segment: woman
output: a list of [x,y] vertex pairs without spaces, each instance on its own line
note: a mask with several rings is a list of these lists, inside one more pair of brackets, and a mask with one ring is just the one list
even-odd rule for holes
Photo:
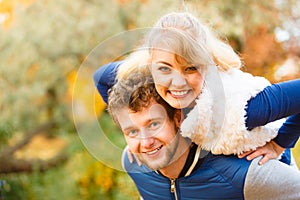
[[[257,78],[240,71],[241,63],[239,56],[235,53],[231,47],[213,35],[211,31],[196,18],[188,13],[172,13],[162,17],[157,23],[147,37],[144,48],[149,49],[149,59],[153,66],[151,70],[153,75],[158,93],[172,106],[176,108],[185,108],[189,113],[183,123],[181,129],[184,135],[192,138],[195,142],[204,145],[206,149],[218,154],[240,153],[264,144],[275,136],[274,131],[263,127],[257,129],[253,128],[284,117],[294,114],[280,130],[275,142],[268,143],[269,147],[274,148],[276,153],[270,157],[276,157],[286,148],[293,147],[299,135],[298,127],[300,107],[298,103],[300,98],[294,91],[299,88],[300,80],[293,81],[270,86],[264,78]],[[103,68],[95,74],[95,82],[100,93],[108,93],[102,87],[99,81],[99,74],[114,67],[115,73],[120,63],[114,63]],[[220,95],[214,91],[221,89],[217,85],[224,85],[224,97],[227,101],[238,98],[234,103],[216,104],[214,96]],[[242,149],[244,142],[248,140],[248,137],[259,136],[262,131],[264,137],[257,140],[246,148]],[[118,69],[118,80],[130,72],[130,65],[124,65]],[[240,133],[239,137],[245,135],[241,142],[230,132]],[[227,137],[233,136],[232,140],[226,143]],[[262,163],[268,160],[268,156],[263,157]],[[210,108],[201,114],[198,110],[203,111],[206,107]],[[288,136],[284,136],[287,131],[291,131]],[[239,113],[228,112],[233,109]],[[263,108],[260,112],[256,112],[258,108]],[[236,122],[239,126],[230,126]],[[269,106],[270,110],[262,110]],[[278,98],[272,99],[273,94]],[[220,84],[213,84],[217,80]],[[224,130],[219,127],[225,125]],[[113,74],[111,80],[115,79]],[[255,156],[260,153],[256,151]],[[238,103],[238,107],[233,106]],[[221,120],[216,118],[221,116]],[[267,153],[263,150],[262,154]],[[239,94],[234,96],[231,94]],[[231,118],[236,115],[236,118]]]

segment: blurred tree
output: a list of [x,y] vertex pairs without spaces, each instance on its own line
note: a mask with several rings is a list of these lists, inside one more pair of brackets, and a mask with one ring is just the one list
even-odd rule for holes
[[[213,25],[216,30],[227,37],[229,41],[243,56],[247,71],[268,77],[274,73],[272,66],[286,57],[280,44],[275,39],[274,31],[278,26],[290,32],[290,41],[299,40],[299,15],[295,8],[299,8],[299,1],[295,0],[282,1],[278,0],[274,1],[265,0],[257,1],[239,0],[216,1],[204,0],[200,1],[190,0],[173,1],[137,0],[130,1],[124,0],[107,1],[91,0],[79,0],[71,2],[58,0],[49,1],[45,0],[36,1],[32,0],[1,0],[0,5],[0,11],[2,18],[2,28],[0,34],[0,94],[0,144],[0,160],[3,156],[2,152],[10,152],[11,157],[15,151],[5,151],[9,141],[17,133],[29,142],[27,133],[36,133],[42,127],[48,127],[47,132],[52,132],[53,128],[63,129],[72,126],[71,113],[71,88],[76,80],[76,71],[92,49],[101,42],[113,35],[132,28],[152,26],[160,16],[170,11],[187,9],[194,11],[203,19]],[[91,64],[90,75],[98,66],[112,60],[108,58]],[[85,100],[78,97],[81,105],[87,106]],[[24,146],[27,142],[15,142],[16,146]],[[282,22],[294,22],[294,26],[288,26]],[[294,52],[298,52],[299,46],[290,48]],[[118,48],[118,45],[110,47],[112,52]],[[81,90],[87,92],[84,81]],[[100,111],[104,106],[99,106]]]
[[[288,0],[286,1],[280,0],[277,1],[278,6],[280,9],[280,18],[282,22],[276,29],[279,33],[277,33],[281,36],[277,39],[284,43],[286,49],[289,53],[297,56],[300,57],[300,11],[299,13],[300,5],[300,1],[298,0]],[[294,5],[292,6],[289,5]]]
[[[57,0],[52,1],[42,0],[38,1],[30,0],[1,0],[0,5],[0,14],[2,18],[0,32],[0,91],[0,113],[0,161],[1,165],[0,172],[29,171],[34,168],[46,169],[48,165],[46,162],[33,162],[25,160],[16,159],[14,155],[17,150],[28,144],[35,135],[45,132],[53,134],[61,131],[65,132],[68,128],[73,127],[71,105],[74,82],[79,82],[82,95],[76,97],[76,105],[93,113],[94,105],[90,105],[86,98],[93,98],[93,94],[87,88],[95,90],[94,86],[87,84],[87,80],[76,80],[76,73],[92,49],[101,42],[113,35],[137,26],[142,26],[139,20],[146,10],[153,14],[152,9],[159,16],[164,10],[159,9],[155,6],[163,7],[172,2],[171,0],[164,2],[147,1],[143,0],[130,2],[122,1],[79,0],[72,2]],[[94,63],[89,64],[90,69],[86,79],[91,80],[93,71],[99,66],[105,63],[110,62],[112,58],[108,56],[107,59],[98,60]],[[98,114],[105,108],[98,94],[96,98]],[[118,48],[118,45],[109,47],[111,52]],[[55,160],[63,160],[63,157]]]
[[[98,0],[77,0],[72,2],[65,0],[0,0],[0,131],[0,172],[9,172],[30,171],[34,169],[46,170],[67,158],[64,152],[47,161],[22,159],[16,157],[16,152],[30,142],[36,134],[47,133],[54,135],[61,132],[69,132],[73,125],[70,100],[74,97],[80,109],[84,108],[86,114],[100,114],[104,107],[103,103],[94,92],[95,87],[90,84],[93,72],[98,67],[121,55],[116,54],[122,44],[111,45],[107,56],[90,63],[85,79],[76,80],[77,72],[95,46],[114,35],[130,29],[148,27],[152,26],[160,16],[168,12],[189,10],[195,13],[206,22],[212,25],[220,35],[224,35],[244,59],[246,70],[252,73],[265,76],[272,80],[271,76],[274,72],[274,65],[284,59],[287,53],[291,53],[299,59],[299,0],[238,0],[228,0],[224,1],[216,0],[165,0],[161,1],[153,0],[116,0],[112,1]],[[115,171],[106,172],[111,177],[103,177],[114,182],[101,182],[104,174],[96,171],[103,170],[106,166],[90,164],[97,167],[89,168],[78,181],[83,192],[89,190],[88,185],[96,185],[96,190],[101,187],[111,194],[118,194],[113,188],[116,183]],[[285,33],[285,39],[279,41],[274,34],[274,30]],[[76,170],[79,162],[86,161],[78,159],[71,164],[77,166],[71,169],[67,168],[67,172]],[[75,83],[79,82],[77,89],[81,95],[77,96],[73,94],[73,87]],[[56,181],[57,172],[53,171],[53,179],[48,183],[52,184]],[[84,174],[88,175],[89,184],[84,186]],[[128,184],[124,180],[122,192],[128,189]],[[29,190],[28,182],[18,181],[26,185],[24,193]],[[95,98],[95,105],[89,104],[91,98]],[[36,191],[31,189],[31,194],[41,194]],[[61,175],[66,175],[65,171],[61,171]],[[106,124],[110,129],[112,124]],[[54,193],[56,197],[57,187]],[[83,114],[83,118],[88,117]],[[74,190],[78,189],[77,185]]]
[[[286,1],[282,0],[276,0],[272,1],[266,0],[255,1],[243,0],[237,1],[233,0],[219,1],[202,0],[201,2],[193,0],[186,0],[189,9],[197,12],[201,18],[202,18],[214,27],[221,35],[225,35],[236,51],[238,51],[241,55],[245,64],[245,70],[255,75],[260,75],[265,77],[274,82],[274,76],[276,64],[284,62],[289,52],[282,48],[282,43],[277,42],[275,32],[276,28],[283,26],[287,21],[291,21],[295,16],[295,13],[299,13],[295,7],[299,7],[299,0],[290,0]],[[299,19],[298,21],[298,25],[293,27],[299,34]],[[291,32],[291,30],[284,28],[287,32]],[[300,45],[298,44],[298,49]]]
[[3,0],[1,1],[0,2],[0,10],[2,26],[5,28],[8,28],[10,25],[12,21],[13,17],[13,12],[14,4],[13,6],[14,2],[12,1],[7,0]]
[[[109,24],[106,19],[106,13],[98,12],[104,10],[114,16],[117,16],[117,5],[113,2],[79,0],[72,2],[58,0],[54,1],[37,1],[30,4],[23,4],[30,1],[9,1],[3,0],[1,4],[0,13],[12,13],[13,17],[9,26],[4,23],[0,35],[0,110],[1,114],[0,119],[0,172],[32,170],[36,162],[24,167],[25,160],[15,160],[14,153],[29,142],[35,134],[43,132],[53,133],[60,130],[65,131],[68,127],[72,127],[71,100],[68,96],[68,77],[72,76],[90,50],[96,46],[99,42],[122,30],[121,20],[111,20]],[[22,139],[14,139],[14,144],[8,144],[17,135]],[[43,170],[43,163],[40,163]]]

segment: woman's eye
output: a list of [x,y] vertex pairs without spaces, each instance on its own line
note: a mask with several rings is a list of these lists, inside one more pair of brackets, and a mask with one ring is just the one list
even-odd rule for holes
[[190,72],[197,71],[198,69],[198,67],[196,66],[189,66],[191,67],[187,67],[185,70],[185,71]]
[[159,66],[158,69],[160,71],[165,72],[169,72],[172,70],[168,67],[164,66]]

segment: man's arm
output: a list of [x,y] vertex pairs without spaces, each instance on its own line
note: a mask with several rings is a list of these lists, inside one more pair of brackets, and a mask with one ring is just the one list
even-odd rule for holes
[[261,200],[259,199],[268,200],[300,200],[300,172],[297,170],[276,160],[271,160],[263,165],[258,165],[258,161],[262,158],[258,157],[252,161],[247,174],[244,187],[244,195],[246,200]]

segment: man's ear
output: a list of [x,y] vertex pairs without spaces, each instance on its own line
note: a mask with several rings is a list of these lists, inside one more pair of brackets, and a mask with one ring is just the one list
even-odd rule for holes
[[174,116],[174,121],[177,128],[179,128],[180,127],[183,120],[183,112],[182,114],[181,110],[177,109]]

